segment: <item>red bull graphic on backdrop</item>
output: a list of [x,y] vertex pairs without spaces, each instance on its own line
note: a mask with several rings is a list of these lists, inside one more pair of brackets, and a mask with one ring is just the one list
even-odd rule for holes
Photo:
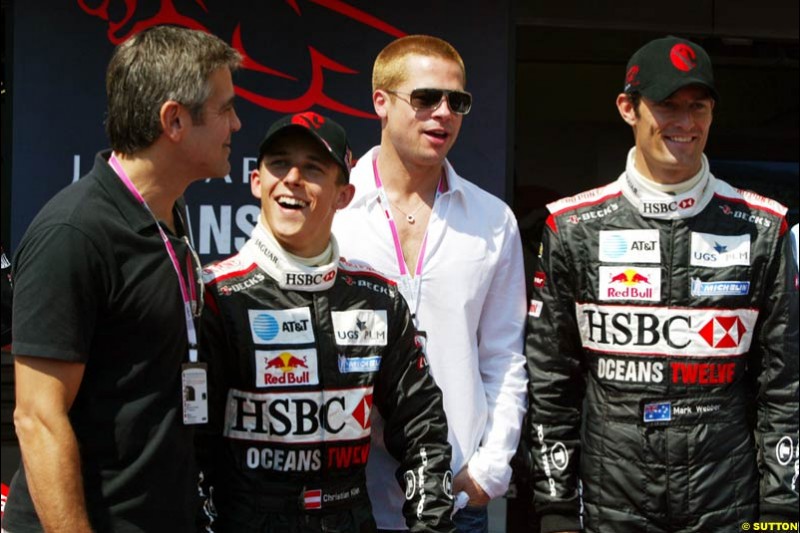
[[604,301],[617,300],[648,301],[659,301],[661,297],[661,268],[628,266],[612,267],[601,266],[599,270],[599,299]]
[[316,349],[288,349],[284,350],[267,351],[255,350],[256,381],[255,386],[260,388],[269,387],[315,385],[319,383],[317,358]]
[[[245,61],[233,77],[236,93],[236,108],[243,128],[232,136],[231,171],[226,177],[195,182],[186,192],[190,228],[203,264],[232,255],[244,245],[257,221],[259,209],[250,192],[249,177],[256,164],[257,149],[268,125],[283,114],[310,111],[333,118],[346,129],[356,158],[380,141],[380,128],[371,99],[371,72],[375,57],[388,43],[405,34],[430,34],[444,38],[459,50],[467,66],[468,88],[476,102],[449,157],[466,178],[503,199],[511,181],[497,178],[497,161],[505,161],[508,149],[508,108],[506,100],[494,96],[508,94],[510,66],[509,2],[461,1],[455,11],[449,3],[414,0],[399,3],[358,0],[266,0],[259,2],[225,2],[221,0],[40,0],[36,2],[14,2],[12,13],[14,59],[7,89],[12,95],[13,132],[7,136],[11,171],[11,249],[15,249],[34,216],[55,193],[91,170],[97,152],[109,146],[102,123],[106,112],[105,71],[115,45],[142,30],[158,24],[170,24],[213,33],[239,50]],[[48,171],[43,171],[38,147],[48,146]],[[43,102],[69,102],[69,105],[49,105],[47,113],[38,112]]]
[[[376,115],[370,110],[359,109],[328,95],[325,86],[326,72],[348,75],[358,74],[358,70],[335,60],[324,52],[311,45],[307,45],[308,61],[311,73],[310,80],[304,84],[297,75],[267,64],[258,58],[258,48],[247,40],[249,17],[237,21],[230,35],[218,34],[240,52],[244,59],[242,69],[262,76],[282,79],[297,83],[299,89],[294,97],[281,98],[262,92],[263,85],[254,75],[252,84],[237,83],[235,89],[238,96],[266,109],[286,114],[302,112],[314,106],[362,118],[377,119]],[[113,1],[104,0],[96,7],[90,7],[85,0],[78,0],[79,7],[87,14],[98,18],[108,23],[107,38],[111,44],[118,45],[132,35],[155,25],[169,24],[212,33],[210,29],[201,21],[213,17],[215,13],[201,0],[194,0],[194,6],[185,6],[183,11],[176,8],[174,0],[162,0],[155,13],[150,5],[136,0],[127,0],[124,5],[112,10]],[[311,3],[392,37],[403,37],[406,33],[383,20],[340,0],[311,0]],[[281,5],[273,6],[273,10],[291,11],[299,18],[303,18],[309,10],[302,9],[296,0],[287,0]]]

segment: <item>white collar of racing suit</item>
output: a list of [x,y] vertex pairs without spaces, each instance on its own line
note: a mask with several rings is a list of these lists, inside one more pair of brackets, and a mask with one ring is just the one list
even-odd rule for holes
[[716,180],[710,172],[706,155],[702,155],[701,168],[698,174],[688,180],[697,182],[688,190],[678,193],[666,192],[657,188],[634,167],[635,147],[629,151],[625,172],[618,179],[623,195],[632,203],[643,217],[665,219],[681,219],[691,217],[702,211],[707,205],[713,196],[715,188],[714,184]]
[[264,227],[260,218],[243,250],[251,256],[257,265],[276,281],[281,289],[315,292],[329,289],[334,283],[337,271],[339,254],[339,248],[335,237],[331,234],[331,243],[332,249],[331,262],[318,266],[308,266],[296,261],[282,248],[268,229]]

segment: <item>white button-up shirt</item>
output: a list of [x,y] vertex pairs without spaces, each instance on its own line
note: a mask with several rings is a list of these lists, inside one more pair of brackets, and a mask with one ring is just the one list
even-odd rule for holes
[[[419,282],[419,300],[415,309],[418,329],[427,332],[427,354],[431,372],[442,391],[452,447],[452,469],[455,474],[466,464],[473,479],[492,497],[502,496],[507,490],[511,475],[509,462],[517,447],[526,403],[527,377],[522,353],[524,325],[526,316],[524,271],[520,237],[515,217],[505,203],[459,176],[446,160],[447,190],[436,199],[428,225],[427,244]],[[335,215],[333,228],[343,257],[348,260],[365,262],[395,281],[401,278],[396,248],[374,179],[373,162],[379,150],[375,147],[358,161],[349,178],[356,188],[356,195],[350,206]],[[382,437],[382,420],[373,412],[372,448],[367,469],[367,485],[378,527],[384,529],[407,529],[400,509],[406,498],[395,480],[398,463],[386,451]]]

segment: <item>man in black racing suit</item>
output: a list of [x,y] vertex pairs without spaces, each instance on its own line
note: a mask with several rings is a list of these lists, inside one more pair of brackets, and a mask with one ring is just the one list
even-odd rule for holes
[[365,469],[370,447],[370,412],[376,407],[387,422],[385,444],[401,464],[395,479],[385,479],[386,483],[400,483],[406,494],[405,514],[410,531],[454,531],[450,517],[452,509],[450,455],[441,394],[428,371],[426,360],[407,307],[394,284],[367,267],[350,264],[338,257],[338,246],[330,231],[333,214],[351,200],[354,187],[347,182],[352,159],[343,129],[328,118],[310,112],[282,118],[272,125],[261,145],[258,168],[251,176],[252,193],[262,202],[261,216],[250,238],[238,254],[205,270],[206,302],[201,331],[200,351],[209,368],[210,422],[199,449],[205,489],[214,494],[206,508],[216,517],[209,529],[228,532],[317,531],[363,532],[376,530],[365,486]]
[[739,531],[745,521],[798,520],[798,332],[797,299],[784,207],[773,201],[732,187],[711,175],[703,151],[717,97],[709,58],[699,45],[671,37],[652,41],[637,52],[628,64],[625,92],[616,99],[621,116],[633,128],[636,145],[629,155],[625,172],[612,184],[550,204],[530,305],[527,344],[530,379],[531,414],[527,435],[532,451],[535,507],[542,513],[542,532],[580,530],[618,533]]

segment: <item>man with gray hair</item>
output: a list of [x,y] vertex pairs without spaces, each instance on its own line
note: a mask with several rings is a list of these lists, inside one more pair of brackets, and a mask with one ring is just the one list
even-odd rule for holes
[[[98,154],[91,172],[59,193],[38,214],[24,236],[13,261],[15,287],[13,331],[16,385],[15,423],[23,461],[12,482],[2,528],[13,533],[32,531],[63,532],[112,531],[116,532],[193,531],[198,503],[191,425],[206,422],[204,369],[198,364],[194,320],[202,306],[195,262],[179,200],[190,182],[228,174],[231,135],[242,127],[233,106],[234,92],[231,75],[241,62],[240,54],[217,37],[198,31],[166,26],[149,28],[117,47],[107,69],[108,114],[106,126],[112,149]],[[196,393],[194,399],[181,394],[190,386]]]

